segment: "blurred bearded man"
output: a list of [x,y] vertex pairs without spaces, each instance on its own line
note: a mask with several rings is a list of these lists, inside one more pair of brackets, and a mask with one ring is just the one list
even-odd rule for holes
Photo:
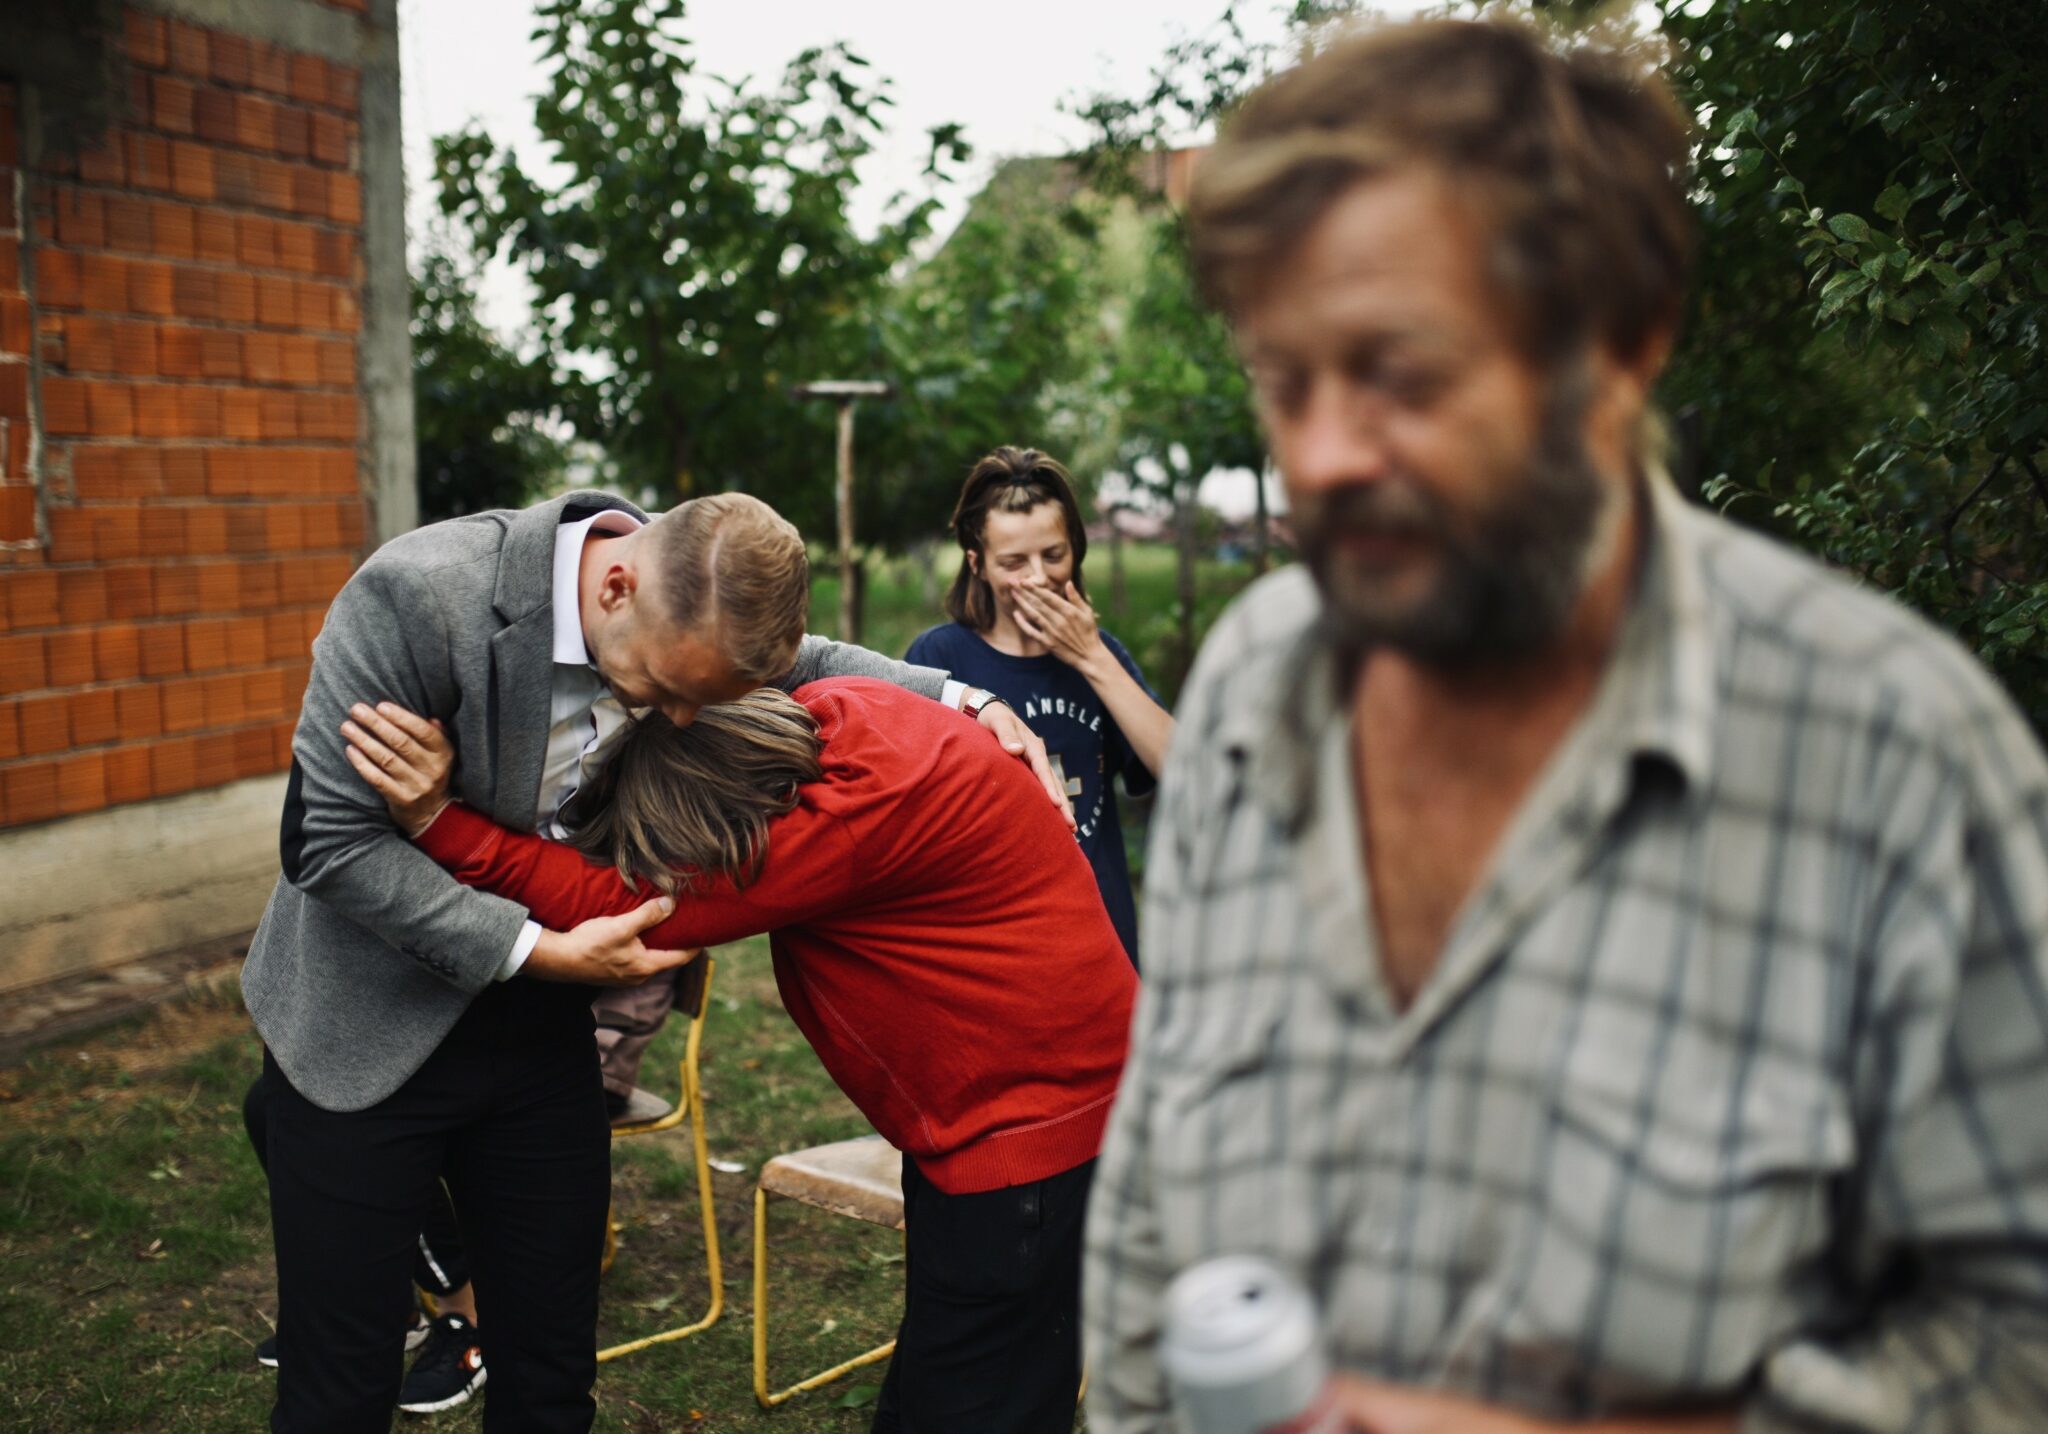
[[1163,1288],[1178,1270],[1222,1253],[1265,1255],[1316,1297],[1350,1428],[1367,1431],[1982,1431],[2044,1428],[2048,1383],[2048,765],[2017,711],[1967,653],[1899,607],[1682,501],[1652,461],[1648,403],[1680,318],[1692,250],[1686,117],[1643,58],[1505,23],[1426,22],[1354,34],[1277,79],[1245,103],[1197,171],[1189,218],[1200,277],[1235,328],[1306,560],[1248,590],[1211,634],[1182,699],[1145,875],[1146,986],[1091,1208],[1085,1294],[1094,1434],[1178,1428],[1157,1357]]

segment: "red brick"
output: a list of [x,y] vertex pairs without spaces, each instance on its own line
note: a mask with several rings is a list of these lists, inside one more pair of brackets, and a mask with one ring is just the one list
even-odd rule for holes
[[255,178],[258,202],[265,207],[280,211],[318,212],[317,202],[310,209],[299,206],[294,176],[302,174],[317,177],[320,172],[309,167],[288,165],[267,159],[252,159],[252,168]]
[[169,75],[151,76],[151,123],[159,130],[180,135],[191,135],[194,131],[194,89],[187,80]]
[[113,369],[118,373],[131,376],[153,376],[158,370],[157,327],[151,324],[122,321],[111,324]]
[[218,390],[206,386],[161,384],[140,386],[136,389],[138,435],[155,438],[201,438],[217,436],[220,431],[220,395]]
[[195,780],[196,742],[189,737],[157,743],[150,748],[153,793],[158,797],[173,795],[192,789]]
[[[232,389],[224,392],[220,398],[222,433],[228,438],[254,440],[263,438],[258,391],[251,389]],[[229,529],[233,530],[232,516]]]
[[170,146],[171,188],[181,197],[194,200],[207,201],[216,198],[216,183],[214,151],[201,144],[180,140]]
[[328,105],[328,66],[318,56],[302,53],[290,55],[288,82],[290,97],[301,104]]
[[163,376],[177,378],[192,378],[202,376],[201,350],[202,338],[214,332],[190,327],[166,325],[157,330],[158,365]]
[[190,259],[197,255],[195,212],[190,206],[164,201],[152,201],[149,207],[151,240],[150,247],[160,257]]
[[298,326],[304,329],[332,329],[335,325],[334,297],[341,292],[336,286],[302,281],[295,285],[296,314]]
[[209,72],[209,49],[207,33],[200,27],[175,19],[167,21],[167,33],[170,69],[194,79],[204,79]]
[[[241,584],[241,566],[233,563],[209,563],[196,568],[199,594],[198,611],[226,611],[236,609],[244,605]],[[222,548],[214,551],[224,550],[225,539],[223,529]],[[195,526],[188,520],[188,532]]]
[[112,448],[89,448],[79,444],[71,449],[71,486],[74,493],[85,502],[121,497],[121,466]]
[[161,691],[162,718],[164,731],[174,733],[193,731],[206,725],[205,683],[197,678],[163,683]]
[[198,567],[187,564],[157,566],[150,573],[150,582],[154,598],[153,611],[156,615],[170,617],[189,615],[199,609]]
[[214,262],[235,263],[239,257],[236,222],[233,216],[216,210],[202,208],[195,212],[195,229],[196,251],[199,258]]
[[295,282],[286,278],[262,276],[255,279],[258,322],[267,326],[289,328],[300,323]]
[[[178,624],[155,624],[141,630],[140,656],[143,675],[151,677],[176,676],[184,671],[184,648],[181,629]],[[167,705],[166,714],[167,726],[169,721]]]
[[19,572],[7,576],[5,583],[4,617],[8,626],[16,629],[55,625],[61,619],[63,604],[63,584],[59,574],[45,570]]
[[259,436],[265,440],[293,439],[299,436],[298,410],[294,395],[287,392],[261,392],[259,396]]
[[[11,761],[21,755],[15,710],[16,704],[12,701],[0,701],[0,761]],[[4,788],[0,788],[0,794],[4,794]],[[4,813],[0,813],[0,818],[4,818]]]
[[[272,718],[287,715],[284,703],[284,687],[282,673],[273,667],[261,671],[245,674],[242,679],[244,710],[250,718]],[[252,653],[260,654],[261,619],[253,619],[258,629],[259,646],[254,648],[238,646],[238,653],[246,656]]]
[[276,106],[269,100],[258,96],[245,94],[235,97],[236,142],[248,148],[267,152],[276,149]]
[[306,655],[306,646],[300,621],[296,613],[271,613],[265,617],[266,633],[265,651],[267,658],[273,661],[298,659]]
[[244,721],[246,716],[243,700],[243,684],[239,675],[227,674],[207,677],[204,687],[204,705],[209,727],[224,727],[237,725]]
[[258,215],[242,215],[237,222],[239,260],[245,265],[264,268],[278,268],[278,221]]
[[161,688],[154,683],[115,688],[120,736],[127,741],[158,736],[162,731]]
[[324,276],[336,278],[353,278],[355,252],[355,237],[343,231],[323,229],[316,233],[316,271]]
[[199,334],[199,354],[200,370],[204,377],[212,379],[239,379],[243,370],[243,336],[231,331],[215,330],[201,330]]
[[0,488],[0,540],[12,543],[30,543],[36,538],[34,490],[26,486],[15,485]]
[[102,688],[73,695],[69,700],[70,741],[75,745],[94,745],[117,740],[119,733],[117,706],[114,690]]
[[234,97],[226,91],[212,88],[201,88],[196,93],[194,103],[194,126],[198,137],[210,143],[232,143],[235,132],[235,112]]
[[88,409],[91,432],[98,437],[131,437],[136,431],[136,414],[133,394],[129,385],[108,381],[93,381],[87,384]]
[[0,419],[19,421],[28,418],[28,366],[23,364],[0,365]]
[[0,352],[16,355],[27,355],[30,347],[31,317],[27,299],[22,296],[0,296]]
[[358,113],[360,103],[360,70],[350,66],[330,64],[328,68],[328,91],[330,104],[348,114]]
[[169,62],[164,18],[131,8],[124,12],[124,41],[127,58],[136,65],[150,69],[161,69]]
[[127,182],[121,144],[111,136],[80,148],[77,156],[78,174],[83,182],[119,188]]
[[254,277],[245,273],[220,273],[216,281],[216,298],[218,318],[224,323],[247,325],[255,322],[257,311],[256,290]]
[[226,637],[231,666],[244,667],[263,660],[266,640],[263,618],[258,614],[225,619]]
[[241,563],[238,578],[241,607],[246,610],[262,611],[278,605],[281,588],[280,575],[282,565],[272,560]]
[[275,125],[277,153],[286,159],[301,160],[311,156],[313,145],[313,114],[305,109],[290,105],[279,105],[276,109]]
[[117,313],[128,310],[128,261],[109,255],[87,254],[80,259],[81,288],[84,308]]
[[103,572],[109,618],[129,620],[154,616],[154,583],[150,568],[137,565],[127,565],[107,568]]
[[132,624],[97,628],[91,634],[92,670],[100,682],[115,682],[134,679],[142,674],[141,630]]
[[248,451],[240,448],[217,448],[206,451],[206,493],[213,497],[243,497],[248,491],[248,487],[245,461]]
[[215,671],[235,664],[227,643],[227,626],[225,620],[218,618],[206,618],[187,622],[184,626],[185,662],[187,670],[197,673]]
[[53,687],[72,687],[85,685],[94,681],[96,674],[97,647],[92,635],[82,632],[51,633],[44,640],[44,659],[47,671],[47,685]]
[[185,553],[186,509],[174,506],[153,506],[143,511],[140,523],[140,540],[142,555],[157,558],[181,556]]
[[233,781],[237,774],[233,733],[221,733],[202,736],[196,742],[194,769],[195,788],[209,788]]
[[162,463],[165,495],[175,498],[200,498],[206,494],[205,460],[203,450],[192,448],[170,448],[163,450]]
[[107,245],[106,208],[105,199],[99,194],[65,186],[59,189],[55,218],[57,241],[65,245],[98,248]]
[[[68,372],[104,374],[114,370],[113,325],[107,320],[71,317],[64,321],[64,367]],[[26,376],[25,366],[10,366],[0,369],[0,383],[10,374]],[[21,417],[26,414],[12,412],[7,398],[0,396],[0,416]]]
[[353,289],[334,286],[331,290],[332,298],[332,327],[340,332],[357,333],[361,326],[361,312],[356,293]]
[[131,261],[126,264],[128,283],[128,305],[133,312],[160,317],[169,317],[175,312],[173,274],[173,266],[157,261]]
[[291,212],[325,218],[332,204],[329,173],[307,166],[289,166],[290,188],[289,208]]
[[[108,617],[107,598],[104,573],[98,569],[68,570],[56,576],[57,586],[58,619],[67,625],[78,626],[100,622]],[[16,621],[16,626],[55,624],[29,624]]]
[[148,799],[152,794],[150,751],[144,747],[122,747],[104,753],[107,798],[110,807]]
[[181,317],[211,320],[217,318],[217,274],[213,271],[192,266],[178,266],[173,270],[172,287],[172,304],[174,312]]
[[276,252],[278,265],[284,269],[301,273],[313,273],[317,271],[316,249],[313,228],[309,225],[279,220],[276,236],[277,241]]
[[235,762],[235,773],[238,778],[260,776],[274,770],[274,749],[268,727],[240,729],[232,734]]
[[82,280],[79,256],[62,250],[44,250],[37,255],[37,301],[44,307],[75,308],[82,305]]
[[53,762],[40,762],[10,767],[2,774],[6,819],[12,826],[51,819],[60,814],[58,793],[57,764]]
[[48,376],[41,383],[45,431],[57,435],[83,435],[90,431],[87,417],[86,386],[85,381]]
[[64,750],[70,743],[69,728],[69,699],[63,695],[23,699],[17,706],[21,750],[25,755],[36,756]]
[[213,78],[220,83],[245,89],[252,81],[253,75],[251,42],[243,36],[216,30],[209,35],[211,70]]
[[301,335],[288,335],[282,339],[281,375],[284,382],[301,385],[311,385],[323,381],[321,362],[321,346],[317,339]]
[[242,376],[252,383],[272,384],[284,381],[283,345],[287,340],[277,334],[251,333],[244,336]]
[[131,188],[163,192],[172,188],[172,144],[164,138],[153,134],[129,132],[123,136],[123,150],[127,167],[127,184]]
[[44,640],[41,636],[0,636],[0,694],[11,694],[38,689],[45,685],[47,673]]
[[215,188],[217,200],[222,204],[240,208],[255,207],[263,202],[259,180],[259,163],[254,157],[238,152],[224,150],[217,153],[215,160]]
[[141,554],[141,510],[138,506],[102,506],[93,510],[95,556],[103,562],[131,559]]
[[346,164],[349,156],[345,125],[343,119],[331,114],[315,112],[310,115],[310,150],[312,157],[320,163],[338,166]]
[[289,94],[289,61],[287,52],[279,47],[260,41],[251,43],[251,62],[250,87],[264,93],[281,97]]
[[86,753],[69,757],[57,762],[58,809],[60,815],[75,815],[104,808],[107,802],[103,755],[96,753]]
[[[186,549],[194,556],[215,556],[229,551],[229,517],[227,508],[209,504],[192,510],[187,515]],[[205,579],[202,575],[202,595],[205,591]]]

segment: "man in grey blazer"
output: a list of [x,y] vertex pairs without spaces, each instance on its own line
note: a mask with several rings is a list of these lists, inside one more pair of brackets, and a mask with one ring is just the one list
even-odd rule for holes
[[583,491],[525,510],[452,519],[397,538],[372,554],[334,601],[318,640],[295,743],[281,832],[282,872],[242,972],[245,1000],[263,1040],[272,1111],[269,1165],[280,1296],[277,1431],[387,1429],[397,1391],[411,1249],[434,1183],[445,1176],[455,1195],[490,1341],[488,1429],[587,1430],[592,1418],[598,1264],[609,1189],[609,1137],[593,1045],[589,987],[636,984],[689,958],[644,947],[638,935],[668,912],[666,900],[564,932],[544,931],[515,903],[458,885],[392,827],[381,800],[354,773],[342,729],[384,700],[445,723],[463,757],[453,782],[460,799],[514,828],[547,830],[636,708],[656,708],[678,723],[768,681],[787,688],[830,675],[874,675],[971,710],[1056,791],[1040,746],[1012,713],[937,673],[802,634],[809,576],[800,537],[764,503],[737,494],[694,500],[653,521],[619,498]]

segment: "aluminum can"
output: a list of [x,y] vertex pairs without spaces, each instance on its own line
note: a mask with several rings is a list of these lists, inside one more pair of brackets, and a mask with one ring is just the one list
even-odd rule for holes
[[1329,1368],[1313,1303],[1305,1290],[1285,1272],[1264,1258],[1228,1255],[1199,1263],[1180,1273],[1167,1290],[1161,1358],[1179,1417],[1188,1434],[1342,1434],[1345,1422],[1334,1405]]

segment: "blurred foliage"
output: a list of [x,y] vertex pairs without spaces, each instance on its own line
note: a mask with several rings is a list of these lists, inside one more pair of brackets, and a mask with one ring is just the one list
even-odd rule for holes
[[[700,492],[740,489],[764,495],[808,532],[831,531],[832,406],[795,400],[789,389],[809,379],[879,377],[886,366],[877,318],[890,273],[928,228],[934,201],[898,199],[872,239],[857,235],[848,216],[857,165],[880,135],[888,86],[867,76],[865,61],[842,44],[802,51],[768,90],[704,74],[682,34],[683,0],[543,0],[535,13],[548,87],[536,100],[535,123],[550,160],[566,177],[533,170],[478,128],[435,141],[440,204],[488,250],[504,254],[530,276],[537,292],[537,322],[564,381],[564,410],[580,434],[604,446],[619,487],[652,491],[658,506]],[[956,127],[932,131],[931,177],[967,152]]]
[[494,508],[522,506],[547,492],[561,477],[565,455],[562,442],[543,425],[558,403],[557,387],[544,364],[519,360],[478,317],[475,266],[445,243],[428,247],[420,256],[413,279],[411,322],[420,516],[426,522]]

